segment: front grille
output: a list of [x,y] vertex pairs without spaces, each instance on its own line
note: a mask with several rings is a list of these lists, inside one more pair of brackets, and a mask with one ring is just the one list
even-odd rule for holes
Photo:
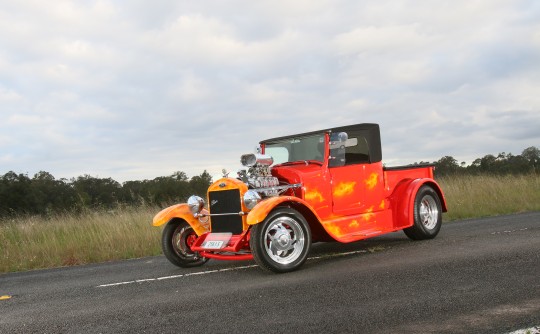
[[[240,192],[237,188],[232,190],[214,191],[209,193],[210,214],[234,213],[238,213],[241,211]],[[215,216],[211,218],[212,224],[212,233],[223,232],[231,232],[234,234],[239,234],[243,232],[242,217],[238,215],[230,215],[225,216]]]

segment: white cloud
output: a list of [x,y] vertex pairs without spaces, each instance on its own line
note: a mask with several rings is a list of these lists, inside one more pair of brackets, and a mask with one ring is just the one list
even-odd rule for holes
[[0,87],[0,102],[5,103],[16,102],[21,100],[22,98],[18,93],[13,90],[1,89]]
[[108,1],[18,1],[0,5],[0,114],[5,121],[0,124],[0,173],[47,170],[57,177],[79,176],[85,173],[124,181],[168,175],[177,170],[198,175],[205,168],[218,175],[223,167],[235,169],[241,153],[250,152],[260,139],[360,122],[381,123],[385,159],[397,163],[436,159],[450,154],[460,161],[502,151],[518,154],[527,146],[540,146],[539,121],[540,51],[540,8],[535,1],[485,0],[418,3],[411,0],[395,0],[379,2],[351,1],[235,1],[227,2],[163,1],[151,4],[140,0],[123,3]]

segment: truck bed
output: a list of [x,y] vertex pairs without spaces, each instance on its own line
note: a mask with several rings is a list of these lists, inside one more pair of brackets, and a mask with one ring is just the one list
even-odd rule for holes
[[396,185],[401,182],[406,180],[428,178],[433,179],[433,173],[435,166],[432,164],[422,164],[420,165],[412,165],[389,167],[383,167],[383,171],[386,189],[392,192]]

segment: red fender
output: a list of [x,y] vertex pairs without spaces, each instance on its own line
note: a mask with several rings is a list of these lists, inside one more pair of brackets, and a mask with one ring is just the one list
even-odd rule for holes
[[414,223],[414,203],[417,192],[424,185],[428,185],[433,188],[438,195],[441,203],[442,212],[447,212],[447,203],[441,188],[435,180],[428,178],[420,178],[422,179],[405,180],[396,186],[393,193],[390,197],[392,202],[393,216],[395,227],[400,228],[406,228],[412,226]]

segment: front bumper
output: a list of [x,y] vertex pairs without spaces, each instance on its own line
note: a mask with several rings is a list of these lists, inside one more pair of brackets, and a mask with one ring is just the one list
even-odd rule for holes
[[224,233],[206,233],[200,236],[191,247],[192,250],[200,253],[202,257],[224,260],[249,260],[253,259],[253,255],[251,254],[249,244],[250,230],[247,230],[240,234]]

